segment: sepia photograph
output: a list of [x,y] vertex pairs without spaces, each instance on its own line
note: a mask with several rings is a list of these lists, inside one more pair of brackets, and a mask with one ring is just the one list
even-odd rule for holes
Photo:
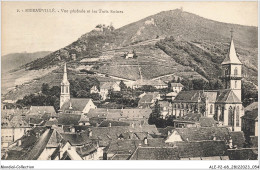
[[[255,160],[255,164],[239,163],[249,169],[259,169],[258,156],[258,2],[218,1],[201,2],[197,1],[187,2],[176,1],[160,2],[123,1],[109,2],[53,2],[41,1],[23,2],[1,1],[1,22],[1,160],[5,161],[10,160],[14,161],[21,160],[27,161],[32,160],[79,160],[83,161],[98,160],[95,164],[102,160],[126,160],[130,163],[136,160],[170,160],[187,162],[191,168],[199,168],[193,162],[240,160]],[[222,164],[218,164],[218,169],[243,169],[234,163],[227,168]]]

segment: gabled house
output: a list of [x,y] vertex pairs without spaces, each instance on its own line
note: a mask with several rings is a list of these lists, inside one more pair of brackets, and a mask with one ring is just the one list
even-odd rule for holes
[[2,119],[1,126],[1,141],[2,147],[7,147],[12,143],[23,136],[27,131],[31,129],[30,125],[29,124],[24,118],[22,115],[14,115],[16,116],[12,116],[10,120],[6,117]]
[[138,103],[138,108],[151,108],[151,107],[155,102],[156,100],[160,100],[160,96],[159,92],[151,92],[147,93],[141,97]]
[[181,90],[182,92],[182,89],[185,87],[180,83],[171,83],[171,88],[172,92],[174,92],[178,94]]
[[94,85],[94,86],[91,87],[90,91],[91,95],[93,93],[99,93],[99,91],[98,87]]
[[116,92],[116,91],[120,91],[120,87],[118,83],[116,82],[103,82],[105,83],[101,83],[100,88],[100,93],[102,100],[106,100],[108,94],[110,90]]
[[178,151],[178,156],[180,159],[181,160],[229,160],[229,158],[227,154],[227,147],[225,141],[219,140],[212,141],[208,140],[206,141],[199,141],[181,142],[176,142],[175,145],[177,147]]
[[180,141],[191,142],[189,141],[194,141],[213,140],[221,140],[228,141],[230,138],[230,136],[228,128],[222,127],[200,127],[196,128],[180,128],[174,129],[172,133],[168,135],[168,136],[165,142],[168,143],[172,143]]
[[133,83],[132,87],[133,89],[140,88],[144,86],[152,86],[156,88],[157,89],[163,89],[168,88],[168,85],[164,82],[161,80],[145,80],[141,78],[141,79],[138,80]]
[[242,130],[245,134],[247,137],[252,136],[258,136],[258,108],[255,109],[246,111],[245,115],[242,118]]
[[30,109],[29,109],[27,114],[34,115],[32,114],[40,115],[44,115],[46,113],[53,115],[56,115],[56,112],[53,106],[31,106]]

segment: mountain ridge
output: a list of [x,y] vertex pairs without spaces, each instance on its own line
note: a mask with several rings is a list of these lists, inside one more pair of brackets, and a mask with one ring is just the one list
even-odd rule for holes
[[[99,25],[93,30],[83,35],[69,45],[42,58],[33,61],[21,67],[26,70],[36,70],[47,69],[56,66],[61,67],[64,62],[67,62],[69,68],[75,71],[82,67],[87,67],[79,61],[86,58],[98,58],[98,61],[88,64],[91,68],[88,70],[94,73],[136,80],[140,79],[140,69],[144,79],[151,79],[165,75],[175,74],[181,77],[191,79],[198,78],[205,79],[218,79],[221,73],[221,62],[227,54],[230,41],[230,31],[232,27],[235,30],[234,37],[235,46],[239,57],[245,66],[244,71],[248,76],[246,79],[257,84],[257,34],[258,32],[257,27],[225,23],[204,18],[197,15],[176,9],[177,10],[163,11],[159,13],[129,24],[117,29],[112,26]],[[127,52],[131,52],[134,50],[137,54],[139,59],[131,59],[127,60],[121,57]],[[164,65],[166,69],[161,66]]]

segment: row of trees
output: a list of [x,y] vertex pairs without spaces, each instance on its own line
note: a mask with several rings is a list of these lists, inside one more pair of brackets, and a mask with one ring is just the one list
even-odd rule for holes
[[[22,107],[25,106],[54,106],[56,112],[59,108],[60,98],[60,91],[61,91],[60,87],[56,86],[54,86],[50,88],[49,84],[45,83],[43,83],[41,88],[41,92],[24,96],[24,98],[17,101],[16,104]],[[75,80],[71,80],[70,83],[70,91],[71,97],[82,98],[91,98],[94,100],[100,100],[101,98],[99,94],[95,94],[95,93],[91,94],[90,92],[90,88],[95,85],[99,88],[99,81],[95,78],[88,78],[82,79],[76,78]]]
[[47,83],[43,83],[41,88],[41,92],[36,94],[32,94],[24,96],[24,98],[17,101],[17,105],[24,106],[54,106],[54,107],[56,111],[59,109],[60,97],[60,87],[56,86],[53,86],[51,89]]

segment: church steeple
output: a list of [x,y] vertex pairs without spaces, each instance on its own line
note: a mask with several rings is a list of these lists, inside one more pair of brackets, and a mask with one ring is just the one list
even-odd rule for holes
[[65,62],[64,68],[63,79],[61,83],[61,88],[60,103],[60,109],[64,103],[69,100],[70,100],[70,88],[69,90],[70,84],[67,77],[67,69],[66,64]]
[[231,31],[231,40],[230,44],[229,51],[226,57],[222,63],[223,73],[223,77],[225,84],[225,88],[228,89],[232,90],[241,101],[241,88],[242,70],[242,64],[238,58],[236,53],[234,44],[233,39],[233,28]]
[[233,32],[234,32],[232,28],[231,33],[231,39],[230,46],[228,54],[222,63],[222,65],[225,64],[242,64],[238,58],[236,52],[233,40]]

